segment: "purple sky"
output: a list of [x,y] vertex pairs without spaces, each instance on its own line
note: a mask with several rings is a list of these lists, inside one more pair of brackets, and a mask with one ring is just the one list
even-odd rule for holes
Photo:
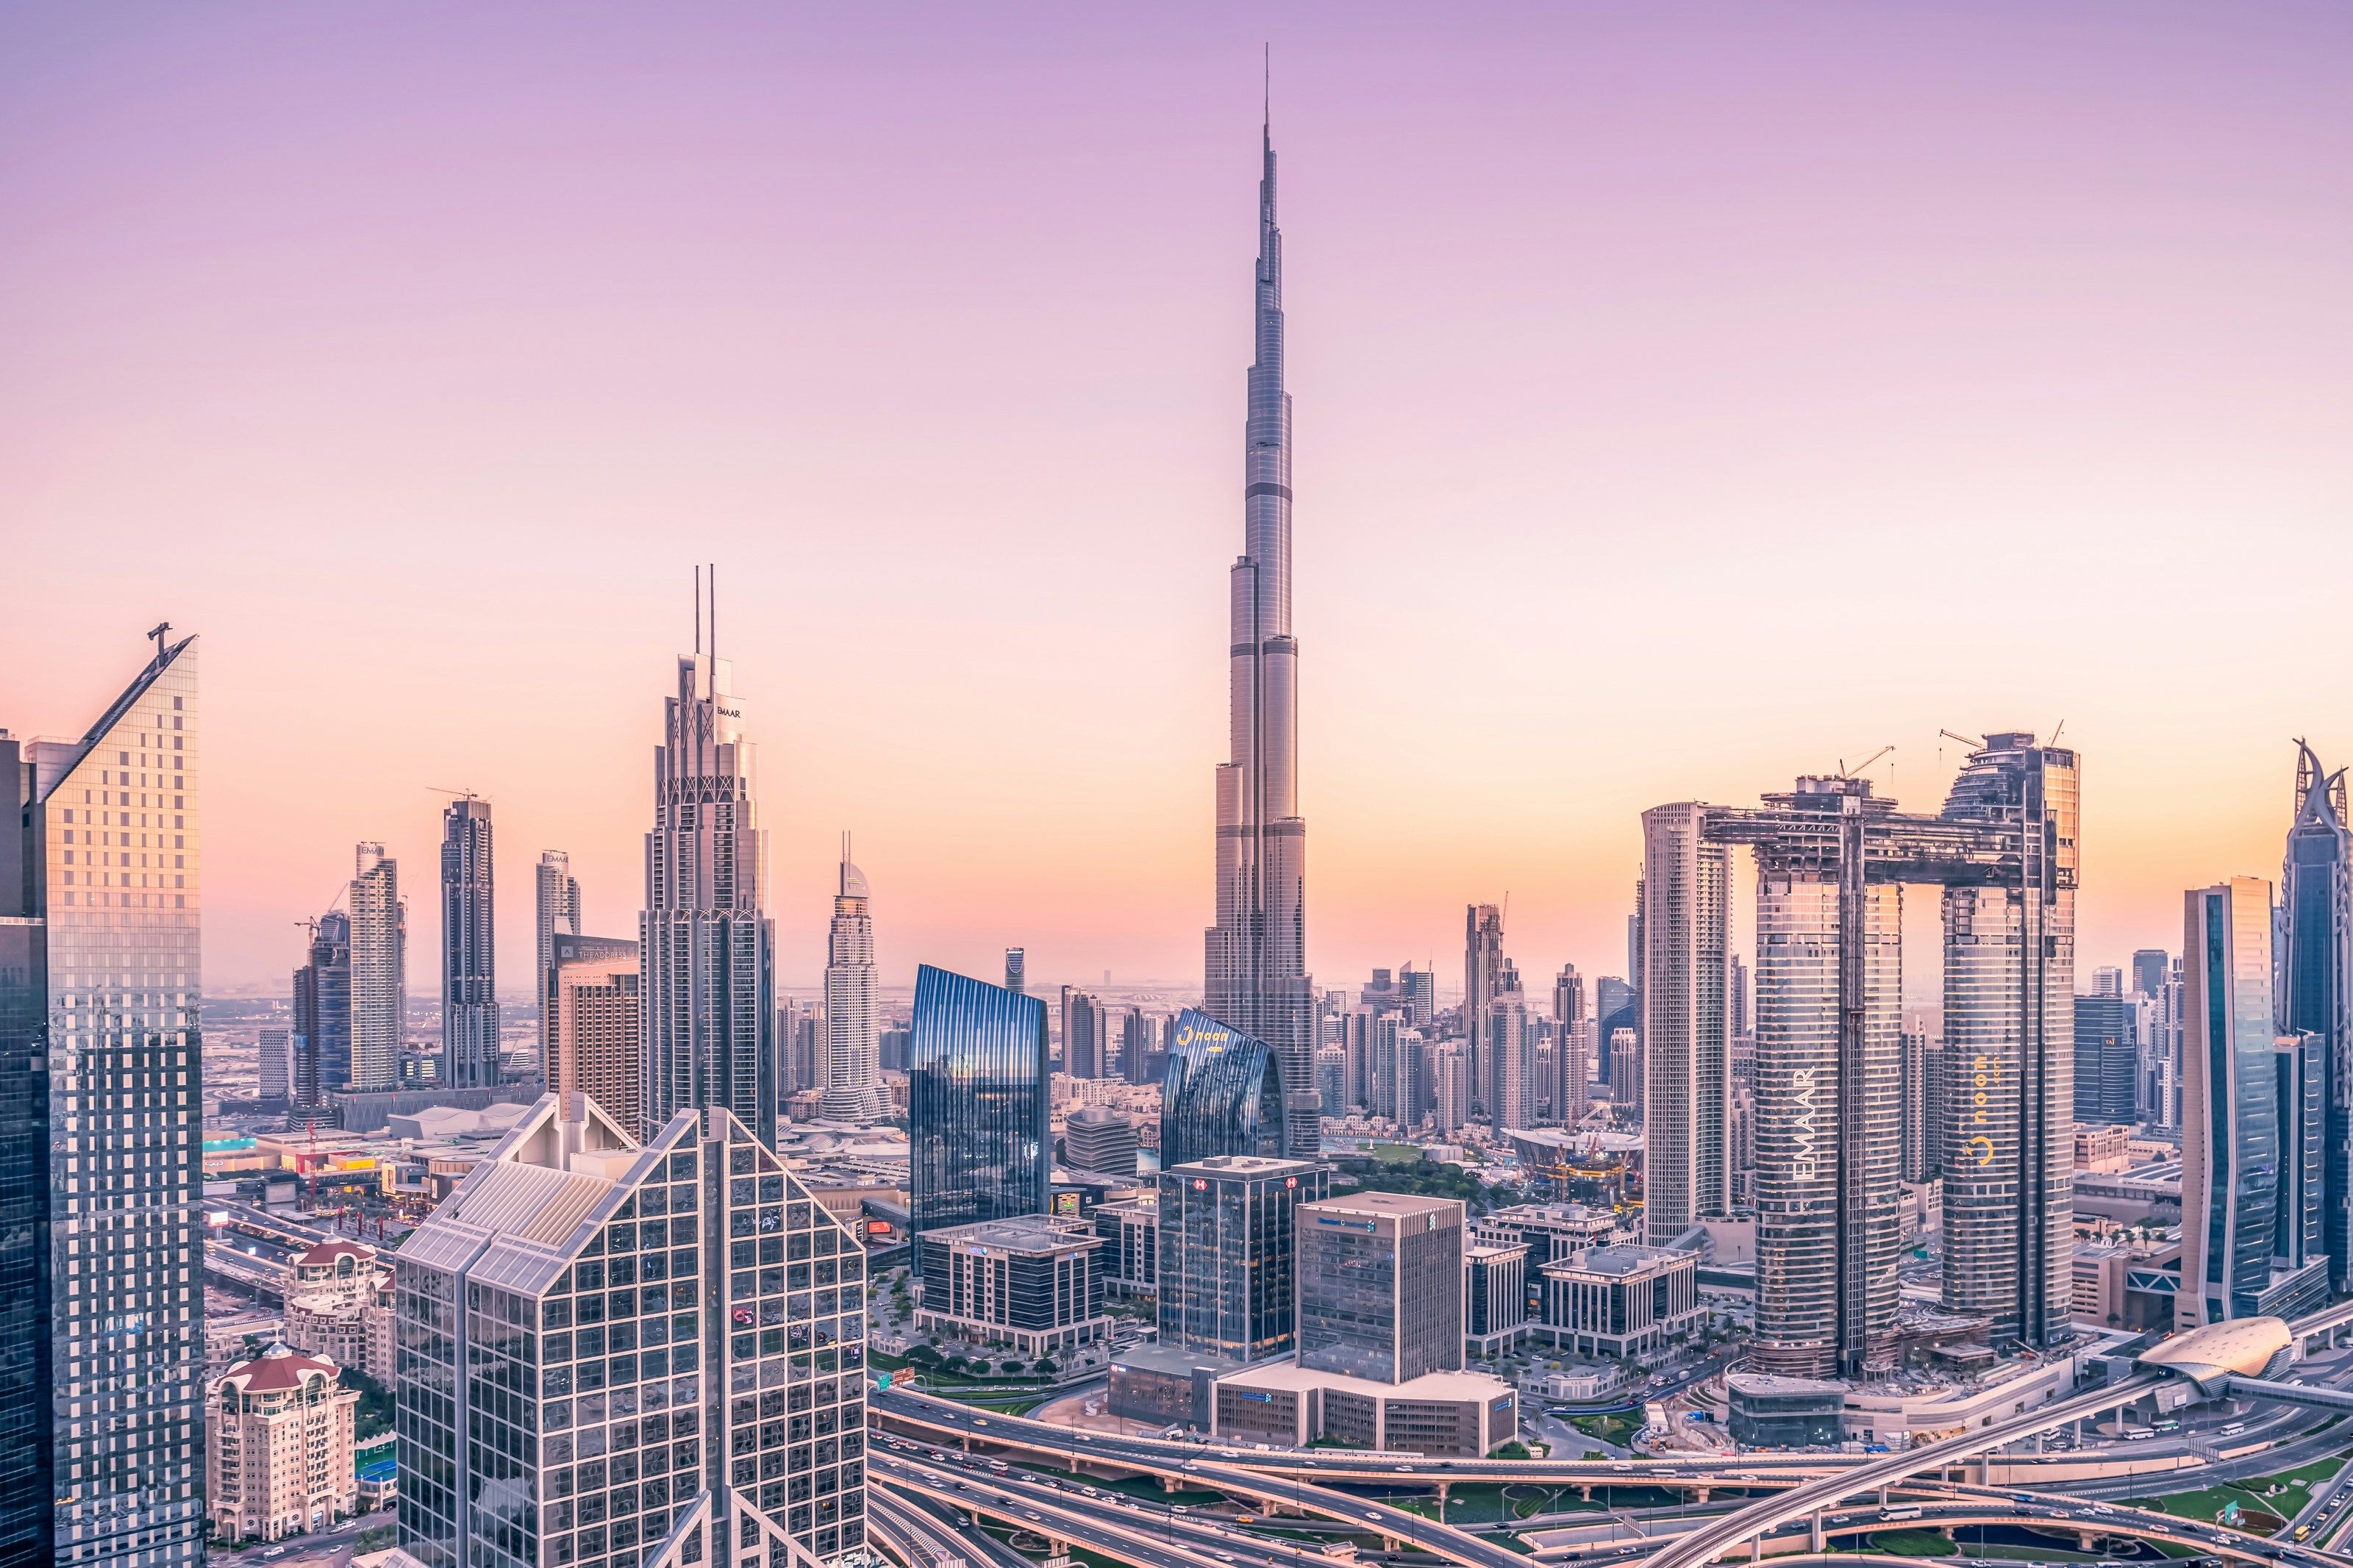
[[890,983],[924,959],[990,973],[999,946],[1026,942],[1036,976],[1196,979],[1209,903],[1210,773],[1223,745],[1224,565],[1236,549],[1261,41],[1272,43],[1291,312],[1312,966],[1328,984],[1414,956],[1458,977],[1461,904],[1512,895],[1511,952],[1526,975],[1620,970],[1641,807],[1692,795],[1736,803],[1893,742],[1898,797],[1933,805],[1957,755],[1936,731],[2066,725],[2085,753],[2085,968],[2179,936],[2181,887],[2276,868],[2297,733],[2353,758],[2346,653],[2353,476],[2353,13],[2339,5],[1627,5],[1448,7],[11,7],[0,34],[0,723],[77,731],[130,673],[157,617],[206,634],[209,978],[225,984],[279,976],[363,837],[386,839],[423,894],[444,784],[494,797],[510,964],[528,937],[530,864],[543,847],[572,850],[597,930],[632,930],[659,701],[688,635],[690,563],[721,562],[723,633],[763,756],[785,978],[815,977],[837,833],[857,831]]

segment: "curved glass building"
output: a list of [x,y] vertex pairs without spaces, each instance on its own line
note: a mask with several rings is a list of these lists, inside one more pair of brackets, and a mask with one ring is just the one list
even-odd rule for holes
[[1316,1159],[1321,1146],[1296,1152],[1285,1148],[1284,1086],[1280,1060],[1269,1043],[1235,1030],[1198,1010],[1186,1009],[1172,1020],[1163,1099],[1160,1152],[1161,1169],[1220,1155]]
[[912,1227],[918,1236],[931,1229],[1047,1212],[1051,1153],[1047,1019],[1042,1000],[924,964],[917,975],[909,1048]]

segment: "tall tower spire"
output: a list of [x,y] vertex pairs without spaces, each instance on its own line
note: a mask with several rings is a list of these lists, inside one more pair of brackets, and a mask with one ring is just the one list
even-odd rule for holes
[[1291,618],[1291,400],[1284,385],[1281,247],[1271,113],[1262,132],[1259,250],[1254,270],[1254,360],[1248,373],[1244,488],[1244,548],[1229,574],[1230,758],[1217,775],[1217,918],[1205,941],[1205,1009],[1222,1023],[1268,1041],[1283,1081],[1287,1149],[1312,1159],[1320,1148],[1320,1105],[1313,1077],[1313,994],[1303,963],[1304,826],[1297,803],[1297,647]]

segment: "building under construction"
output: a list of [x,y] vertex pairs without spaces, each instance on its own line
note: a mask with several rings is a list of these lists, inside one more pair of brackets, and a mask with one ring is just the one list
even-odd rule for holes
[[1936,886],[1943,900],[1946,1055],[1954,1080],[1946,1112],[1943,1232],[1947,1308],[1989,1320],[1996,1342],[2042,1348],[2067,1338],[2072,1278],[2072,1016],[2077,808],[2077,757],[2022,733],[1998,733],[1975,745],[1939,816],[1905,815],[1855,776],[1809,777],[1751,809],[1683,804],[1646,812],[1646,1011],[1654,1105],[1672,1113],[1649,1130],[1645,1177],[1652,1194],[1696,1194],[1695,1218],[1722,1202],[1721,1152],[1729,1147],[1725,1008],[1715,1005],[1725,966],[1728,861],[1733,846],[1749,847],[1757,864],[1755,1109],[1758,1366],[1770,1371],[1862,1379],[1894,1370],[1900,1237],[1902,887]]

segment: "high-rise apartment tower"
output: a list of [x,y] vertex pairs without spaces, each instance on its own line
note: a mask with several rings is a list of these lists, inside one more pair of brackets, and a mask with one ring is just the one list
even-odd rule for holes
[[499,1011],[495,992],[495,933],[492,835],[490,802],[470,796],[452,802],[445,811],[441,859],[443,1047],[440,1082],[460,1089],[496,1086],[501,1078]]

